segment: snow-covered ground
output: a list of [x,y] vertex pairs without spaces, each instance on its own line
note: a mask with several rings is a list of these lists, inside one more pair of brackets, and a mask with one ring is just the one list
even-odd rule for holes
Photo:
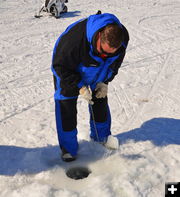
[[[103,0],[81,0],[77,1],[69,0],[68,7],[68,12],[59,19],[47,16],[39,19],[34,18],[34,14],[39,10],[43,1],[37,0],[0,0],[0,140],[0,197],[7,197],[104,197],[160,197],[165,195],[165,182],[173,182],[180,181],[180,52],[180,0],[113,0],[109,1]],[[104,12],[114,13],[129,30],[130,40],[125,59],[118,75],[109,87],[109,100],[112,116],[112,134],[117,136],[121,144],[119,151],[109,151],[100,145],[89,141],[89,116],[86,102],[80,98],[78,102],[79,156],[77,161],[67,164],[61,161],[55,128],[53,90],[52,74],[50,70],[52,50],[57,37],[62,33],[69,24],[96,12],[100,9]],[[92,172],[87,179],[74,180],[67,177],[64,171],[73,166],[87,166]]]

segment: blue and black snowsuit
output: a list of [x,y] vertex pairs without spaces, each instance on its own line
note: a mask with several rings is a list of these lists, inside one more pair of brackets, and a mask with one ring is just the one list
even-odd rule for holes
[[[73,156],[77,154],[78,147],[77,136],[77,111],[76,106],[80,88],[83,86],[89,86],[92,88],[94,105],[92,106],[94,114],[95,122],[98,133],[99,140],[104,141],[111,133],[110,129],[111,125],[111,118],[107,100],[107,98],[96,99],[94,90],[98,82],[103,82],[107,84],[112,81],[115,75],[116,75],[125,55],[126,48],[129,40],[129,36],[127,30],[113,14],[104,13],[106,14],[100,14],[92,15],[87,18],[78,21],[70,25],[60,36],[56,42],[53,52],[52,65],[52,70],[54,78],[55,92],[54,96],[55,102],[56,124],[60,148],[61,146]],[[123,29],[124,35],[124,40],[121,47],[115,55],[115,56],[104,59],[98,56],[96,52],[96,40],[95,40],[97,33],[109,24],[114,24],[114,23],[118,24]],[[90,111],[90,137],[97,141],[97,139],[91,113]]]

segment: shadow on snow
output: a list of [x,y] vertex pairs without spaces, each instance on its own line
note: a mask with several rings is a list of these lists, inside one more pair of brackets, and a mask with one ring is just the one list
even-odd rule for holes
[[89,163],[94,162],[101,159],[107,152],[106,148],[102,147],[103,146],[99,144],[94,142],[89,142],[85,140],[81,140],[79,143],[80,145],[79,147],[78,158],[77,160],[69,163],[67,163],[61,160],[60,155],[60,151],[59,146],[52,146],[33,148],[28,148],[13,146],[1,145],[0,148],[0,175],[13,176],[18,173],[19,174],[27,174],[25,175],[40,173],[40,172],[48,170],[56,166],[60,167],[65,170],[66,170],[71,167],[78,166],[86,167]]
[[[0,146],[0,175],[14,176],[16,173],[27,174],[33,174],[45,171],[57,165],[65,169],[71,165],[87,165],[92,162],[96,161],[103,158],[106,153],[107,155],[107,150],[98,143],[90,142],[84,140],[79,142],[80,145],[78,157],[77,161],[71,162],[74,164],[68,164],[60,160],[60,153],[59,146],[52,146],[33,148],[28,148],[13,146]],[[130,131],[119,134],[117,136],[121,143],[121,144],[125,144],[129,140],[134,140],[135,142],[142,141],[151,141],[154,145],[159,146],[166,146],[172,144],[180,145],[180,119],[164,118],[154,118],[142,124],[141,128],[137,128]],[[136,156],[128,159],[135,159],[139,158],[139,155]]]
[[66,13],[61,14],[59,18],[57,19],[64,18],[69,18],[73,17],[80,16],[80,13],[82,12],[78,11],[69,11]]
[[49,167],[48,160],[49,162],[57,157],[58,147],[59,146],[51,146],[39,148],[28,148],[13,146],[0,146],[0,175],[7,175],[12,176],[19,172],[20,173],[27,174],[31,174],[40,172],[45,170]]
[[166,118],[154,118],[142,124],[140,128],[137,128],[117,135],[118,139],[120,140],[121,144],[125,144],[128,140],[132,140],[136,142],[141,141],[151,141],[154,145],[159,146],[166,146],[172,144],[180,145],[180,119]]

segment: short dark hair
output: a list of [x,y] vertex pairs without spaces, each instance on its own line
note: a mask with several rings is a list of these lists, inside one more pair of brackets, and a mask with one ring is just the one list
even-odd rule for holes
[[110,24],[106,26],[101,32],[101,41],[102,43],[106,43],[112,48],[119,48],[121,45],[124,39],[124,37],[123,30],[121,26],[117,24]]

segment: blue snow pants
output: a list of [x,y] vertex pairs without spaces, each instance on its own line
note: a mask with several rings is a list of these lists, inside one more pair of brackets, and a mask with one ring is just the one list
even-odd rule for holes
[[[56,125],[57,131],[60,148],[62,148],[62,147],[67,151],[73,156],[77,155],[78,148],[77,131],[77,98],[69,98],[71,99],[59,100],[55,100],[55,105]],[[94,96],[93,95],[93,99],[94,105],[92,105],[92,109],[89,105],[90,121],[90,136],[93,140],[97,141],[104,142],[111,133],[110,129],[111,125],[111,117],[109,108],[107,100],[107,97],[98,99]],[[93,115],[92,113],[93,110]]]

